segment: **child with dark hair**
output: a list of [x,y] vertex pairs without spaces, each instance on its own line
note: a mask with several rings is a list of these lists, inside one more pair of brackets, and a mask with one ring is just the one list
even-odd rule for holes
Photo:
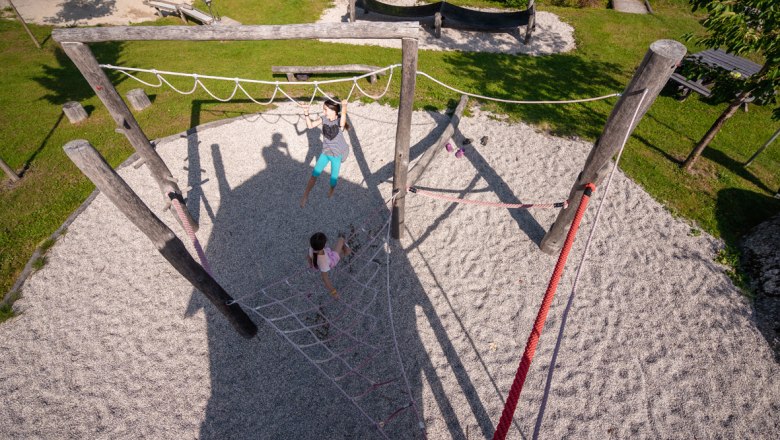
[[344,237],[340,234],[334,250],[326,246],[327,242],[327,238],[325,234],[321,232],[317,232],[310,237],[310,248],[307,254],[308,267],[319,270],[323,281],[331,296],[338,299],[339,295],[337,290],[332,284],[329,277],[328,272],[335,267],[343,256],[351,255],[351,250],[345,241]]
[[322,124],[323,150],[317,161],[300,203],[301,208],[305,206],[310,192],[314,186],[317,179],[329,162],[331,166],[330,189],[328,195],[329,199],[333,194],[338,180],[338,176],[341,164],[349,156],[349,147],[344,136],[344,131],[350,129],[346,119],[347,100],[342,100],[340,104],[336,101],[328,99],[323,103],[323,115],[318,120],[311,120],[309,116],[309,106],[304,107],[304,115],[308,130]]

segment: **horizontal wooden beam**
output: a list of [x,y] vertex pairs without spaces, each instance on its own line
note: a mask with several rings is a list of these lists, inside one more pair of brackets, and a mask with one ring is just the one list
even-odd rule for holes
[[75,42],[88,43],[112,41],[156,40],[180,40],[185,41],[274,40],[311,39],[325,38],[330,39],[385,39],[418,38],[420,27],[418,22],[380,23],[374,22],[363,22],[359,23],[332,23],[277,25],[204,26],[127,26],[72,28],[57,28],[52,31],[52,38],[58,42]]

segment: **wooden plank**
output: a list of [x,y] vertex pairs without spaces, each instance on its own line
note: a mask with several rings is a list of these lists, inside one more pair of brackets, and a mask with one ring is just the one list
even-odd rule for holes
[[407,190],[407,179],[409,160],[411,123],[415,90],[418,55],[418,39],[406,38],[402,40],[402,73],[400,99],[396,136],[394,163],[393,188],[393,193],[396,197],[393,204],[391,234],[394,239],[399,239],[403,227],[405,212],[405,198]]
[[[575,214],[577,202],[581,199],[586,184],[593,183],[598,187],[611,168],[610,161],[620,148],[624,138],[631,133],[652,104],[679,64],[686,52],[685,46],[675,40],[658,40],[651,44],[649,49],[631,81],[616,104],[607,121],[604,130],[591,151],[582,170],[574,184],[567,200],[572,202],[569,207],[560,211],[553,225],[541,242],[540,246],[543,251],[549,254],[557,254],[562,247],[566,234]],[[630,124],[645,89],[646,94],[633,125]]]
[[458,126],[463,113],[467,105],[468,99],[467,94],[462,96],[453,114],[449,123],[437,141],[431,146],[425,152],[409,171],[407,178],[408,186],[413,187],[439,152],[443,149],[447,142],[453,135]]
[[[271,66],[272,73],[306,73],[310,74],[321,73],[344,73],[359,72],[366,73],[375,71],[380,69],[380,67],[360,64],[350,64],[346,65],[331,65],[309,66]],[[378,74],[381,75],[385,73],[383,72]]]
[[677,73],[673,73],[670,78],[672,80],[679,84],[683,87],[694,91],[706,97],[711,97],[711,91],[707,87],[702,84],[698,82],[689,80],[683,76]]
[[157,249],[175,269],[191,283],[193,287],[203,293],[211,302],[228,320],[237,332],[246,338],[253,338],[257,332],[256,326],[238,304],[226,305],[232,298],[193,258],[179,238],[156,216],[149,209],[127,184],[105,161],[103,157],[85,140],[74,140],[64,146],[65,152],[81,171],[89,178],[134,225],[150,239]]
[[[154,149],[131,112],[99,65],[89,47],[82,43],[71,43],[65,42],[60,45],[87,81],[108,110],[118,128],[127,138],[136,151],[146,164],[164,196],[165,200],[169,202],[168,194],[173,193],[181,195],[181,191],[167,166]],[[190,222],[197,230],[197,222],[190,217]]]
[[395,23],[361,22],[359,23],[332,23],[277,25],[246,25],[221,27],[187,26],[122,26],[79,28],[57,28],[52,31],[52,38],[58,42],[76,42],[89,43],[111,41],[163,40],[205,41],[252,40],[285,40],[326,38],[331,39],[383,39],[418,38],[420,28],[417,22],[401,22]]
[[0,167],[3,171],[9,178],[12,182],[16,182],[21,179],[19,177],[11,167],[1,158],[0,159]]

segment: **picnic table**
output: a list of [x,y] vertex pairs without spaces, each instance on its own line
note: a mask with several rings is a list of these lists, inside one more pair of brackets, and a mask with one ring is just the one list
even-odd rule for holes
[[[721,68],[731,72],[737,73],[743,77],[748,78],[760,71],[761,66],[747,59],[734,55],[728,53],[718,49],[709,49],[690,55],[687,59],[694,60],[700,63],[713,68]],[[698,80],[691,80],[679,73],[675,72],[669,79],[678,83],[683,92],[683,96],[687,96],[690,91],[694,91],[706,97],[710,97],[712,93],[707,78],[703,78]]]

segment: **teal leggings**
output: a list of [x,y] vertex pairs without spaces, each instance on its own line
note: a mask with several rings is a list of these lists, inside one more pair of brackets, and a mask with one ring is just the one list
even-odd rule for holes
[[336,186],[341,163],[341,157],[337,157],[321,154],[318,159],[312,173],[312,177],[318,177],[322,172],[328,163],[329,162],[331,163],[331,167],[330,186],[334,188]]

